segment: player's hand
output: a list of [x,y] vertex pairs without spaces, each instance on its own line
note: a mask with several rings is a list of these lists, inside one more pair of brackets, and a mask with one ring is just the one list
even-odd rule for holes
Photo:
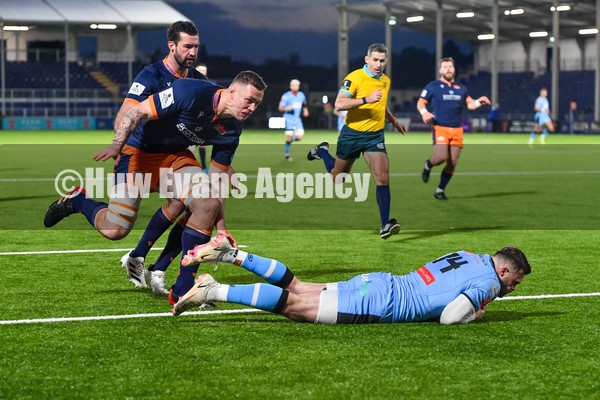
[[120,154],[121,146],[117,144],[111,144],[97,153],[93,156],[94,161],[105,161],[111,158],[115,159],[115,161]]
[[397,121],[398,120],[394,118],[394,119],[389,122],[394,126],[394,127],[397,131],[403,135],[405,135],[406,131],[406,127],[402,124]]
[[482,96],[478,98],[478,102],[479,101],[481,105],[490,105],[491,103],[488,97],[484,96]]
[[239,182],[237,176],[236,174],[235,176],[235,171],[230,165],[227,170],[227,173],[229,180],[230,185],[232,190],[238,191],[239,189]]
[[483,309],[479,309],[475,314],[475,320],[480,320],[482,319],[485,312],[485,310]]
[[427,124],[431,124],[435,117],[435,115],[430,112],[427,112],[423,114],[422,117],[423,122]]
[[221,229],[216,231],[218,232],[216,233],[223,235],[227,238],[234,248],[238,248],[238,244],[237,243],[229,231],[225,229]]
[[378,102],[382,99],[383,95],[381,89],[377,89],[368,96],[366,97],[367,101],[367,103],[373,103]]

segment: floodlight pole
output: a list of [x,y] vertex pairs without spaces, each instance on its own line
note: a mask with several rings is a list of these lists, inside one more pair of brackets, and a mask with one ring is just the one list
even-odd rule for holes
[[[600,33],[597,33],[595,38],[596,48],[596,59],[595,78],[594,115],[594,121],[600,121]],[[600,0],[596,0],[596,26],[600,26]]]
[[127,46],[129,51],[128,52],[128,76],[129,86],[131,86],[133,82],[133,68],[132,64],[133,64],[135,48],[133,44],[133,39],[132,28],[130,23],[128,23],[127,28],[127,42],[128,40]]
[[436,0],[438,7],[436,13],[436,58],[434,66],[434,80],[438,74],[438,65],[439,61],[444,57],[443,54],[443,0]]
[[2,128],[1,123],[2,125],[2,117],[6,116],[6,107],[5,84],[5,62],[4,41],[4,37],[3,33],[4,29],[4,25],[3,21],[0,21],[0,74],[1,94],[2,102],[1,106],[0,123],[0,129]]
[[559,76],[560,62],[559,17],[559,12],[557,8],[559,4],[558,0],[553,0],[553,4],[554,8],[552,21],[553,27],[553,34],[554,40],[553,44],[552,71],[551,75],[552,93],[552,101],[551,110],[553,114],[553,119],[557,120],[560,118],[559,101]]
[[393,26],[389,23],[391,15],[389,8],[387,8],[384,24],[385,24],[385,43],[388,50],[388,56],[386,70],[386,74],[390,79],[390,91],[393,84],[392,78],[393,72],[393,66],[392,61],[393,57],[392,44],[392,30]]
[[498,77],[498,59],[497,55],[498,51],[499,35],[499,9],[498,0],[494,0],[492,7],[492,28],[494,37],[492,41],[492,48],[491,81],[491,101],[497,104],[499,100]]
[[341,0],[339,9],[338,10],[339,14],[338,41],[338,84],[341,84],[343,79],[348,75],[348,50],[349,46],[348,42],[349,40],[348,29],[349,31],[348,22],[348,13],[346,9],[347,4],[347,0]]
[[66,116],[69,117],[70,115],[70,106],[69,102],[70,98],[69,93],[70,88],[69,75],[69,62],[68,58],[69,46],[69,35],[68,22],[65,21],[64,29],[65,41],[65,106]]

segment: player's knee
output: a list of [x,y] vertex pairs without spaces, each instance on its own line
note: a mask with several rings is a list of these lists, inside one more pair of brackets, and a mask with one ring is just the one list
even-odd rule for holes
[[197,198],[192,200],[188,207],[193,214],[201,214],[207,216],[217,215],[221,207],[220,203],[217,199],[211,198]]
[[103,235],[112,240],[117,240],[123,238],[130,232],[134,225],[137,218],[138,209],[136,204],[128,204],[124,202],[116,202],[110,201],[107,212],[103,216],[104,223],[97,221],[95,225],[108,233]]
[[448,156],[446,155],[442,155],[444,156],[439,156],[431,157],[430,161],[432,165],[436,166],[446,162],[448,161]]
[[105,230],[100,231],[101,234],[107,238],[107,239],[117,241],[115,240],[120,240],[124,238],[129,234],[131,230],[122,228],[117,229]]
[[166,207],[169,214],[174,216],[178,216],[184,212],[186,208],[184,204],[182,202],[175,200],[171,199],[167,204]]

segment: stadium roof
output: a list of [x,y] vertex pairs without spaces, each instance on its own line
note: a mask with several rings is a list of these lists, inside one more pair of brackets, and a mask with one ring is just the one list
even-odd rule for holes
[[137,29],[154,29],[164,27],[178,20],[188,20],[186,16],[180,13],[162,0],[89,0],[85,1],[77,0],[0,0],[0,23],[7,25],[63,25],[67,23],[71,25],[112,24],[123,27],[130,25]]
[[[364,1],[358,2],[348,1],[346,5],[342,3],[337,6],[340,11],[344,10],[351,14],[382,20],[391,15],[397,18],[398,26],[420,31],[435,33],[436,29],[436,16],[439,1],[443,10],[443,36],[463,41],[476,41],[479,34],[492,32],[492,11],[493,3],[497,1],[499,9],[499,39],[503,41],[510,41],[528,39],[530,31],[539,31],[544,30],[551,33],[553,14],[549,8],[556,2],[552,0],[391,0],[387,1]],[[570,5],[570,10],[559,13],[561,38],[570,38],[578,36],[578,29],[596,27],[596,0],[580,0],[576,1],[557,1],[557,5]],[[456,13],[470,11],[476,14],[471,18],[457,19]],[[415,23],[407,23],[405,18],[418,15],[423,16],[425,20]],[[523,9],[523,14],[504,15],[506,10]]]

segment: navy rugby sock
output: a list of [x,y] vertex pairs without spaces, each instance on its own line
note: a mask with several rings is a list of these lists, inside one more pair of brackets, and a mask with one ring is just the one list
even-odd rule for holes
[[376,198],[379,209],[381,220],[382,221],[381,226],[385,225],[389,220],[391,197],[389,185],[382,185],[376,187]]
[[141,238],[137,245],[130,254],[131,257],[146,257],[150,249],[156,241],[171,225],[174,222],[168,218],[163,211],[162,207],[155,212]]
[[[181,296],[191,289],[194,284],[194,279],[200,264],[197,265],[184,267],[185,266],[180,265],[180,270],[175,284],[173,287],[173,291],[176,295]],[[182,242],[182,250],[184,255],[197,245],[207,243],[210,239],[210,235],[193,228],[188,225],[184,228],[181,240]]]
[[453,175],[453,174],[448,172],[444,169],[441,174],[441,176],[440,183],[438,187],[443,191],[449,182]]
[[176,223],[172,228],[170,232],[165,246],[157,260],[154,264],[153,269],[154,270],[166,271],[171,262],[178,256],[182,249],[182,236],[184,228],[180,223]]
[[91,198],[87,198],[84,191],[73,198],[73,210],[83,214],[91,225],[95,227],[95,220],[96,216],[99,211],[108,207],[108,203],[100,202]]
[[325,165],[327,172],[331,172],[335,165],[335,160],[326,149],[320,148],[317,153],[318,155],[323,161]]

